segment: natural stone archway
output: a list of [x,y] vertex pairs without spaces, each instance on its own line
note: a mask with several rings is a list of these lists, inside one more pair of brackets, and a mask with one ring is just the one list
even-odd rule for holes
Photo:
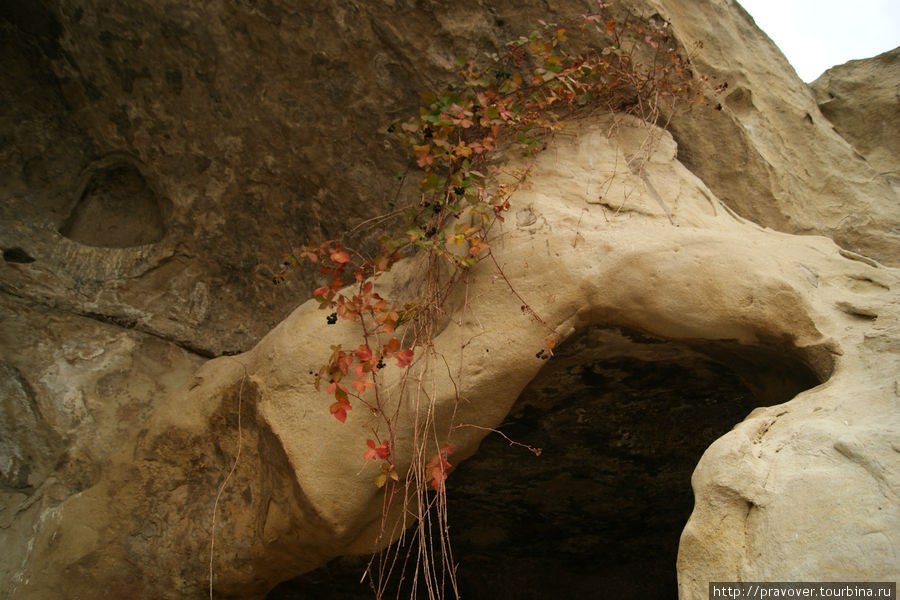
[[[780,403],[820,383],[819,377],[789,352],[764,347],[731,345],[715,351],[672,342],[638,332],[594,327],[572,334],[523,391],[499,429],[512,440],[542,449],[539,458],[493,434],[480,443],[477,454],[454,470],[448,497],[453,555],[458,562],[461,597],[520,600],[559,597],[584,598],[598,595],[626,599],[677,597],[675,564],[679,537],[693,508],[690,476],[704,450],[757,407]],[[360,579],[369,557],[342,560],[279,586],[266,597],[270,600],[309,600],[331,598],[371,598],[372,592]],[[781,389],[769,394],[755,383],[761,380],[781,381]]]

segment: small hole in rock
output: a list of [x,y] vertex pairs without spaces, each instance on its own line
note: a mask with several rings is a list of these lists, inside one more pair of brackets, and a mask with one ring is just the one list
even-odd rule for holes
[[16,263],[28,263],[35,262],[35,259],[26,252],[26,251],[19,247],[15,247],[3,250],[3,258],[5,262]]

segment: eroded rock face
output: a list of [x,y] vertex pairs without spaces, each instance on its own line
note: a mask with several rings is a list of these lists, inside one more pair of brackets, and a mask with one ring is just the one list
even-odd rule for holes
[[[6,3],[0,11],[4,72],[0,75],[5,111],[0,117],[5,134],[4,169],[0,176],[0,248],[22,248],[35,263],[3,274],[2,289],[76,313],[128,324],[210,357],[247,350],[313,291],[314,275],[303,274],[276,288],[271,281],[285,254],[309,241],[336,238],[350,227],[386,211],[398,193],[392,175],[406,171],[405,153],[387,141],[383,131],[393,119],[416,110],[419,90],[444,87],[454,76],[453,60],[459,55],[477,56],[502,50],[507,39],[529,30],[547,13],[543,2],[493,2],[490,6],[411,5],[407,2],[256,2],[171,3],[50,0]],[[585,10],[582,1],[566,0],[558,9],[577,16]],[[112,158],[124,167],[106,170]]]
[[[115,531],[117,510],[128,510],[144,494],[110,496],[91,506],[92,513],[108,515],[111,521],[95,529],[85,526],[89,521],[77,517],[57,528],[60,506],[97,486],[111,463],[122,460],[122,448],[165,397],[186,381],[203,361],[171,343],[137,332],[29,303],[5,295],[0,298],[0,404],[2,439],[0,443],[0,542],[5,550],[0,569],[4,595],[12,595],[21,584],[27,588],[28,578],[21,569],[34,561],[33,546],[45,534],[66,559],[44,564],[43,569],[71,575],[104,561],[96,555],[104,546],[104,532]],[[141,522],[150,524],[151,516],[142,511]],[[78,564],[87,555],[94,556],[93,563]],[[67,587],[57,582],[54,595]],[[116,511],[109,503],[115,498]]]
[[[6,2],[0,10],[5,146],[0,177],[3,414],[0,470],[2,489],[2,594],[11,598],[93,597],[100,588],[120,597],[187,598],[208,595],[210,568],[216,598],[260,598],[277,583],[346,555],[370,553],[380,525],[381,496],[360,456],[371,430],[362,409],[340,425],[309,375],[328,359],[328,343],[359,344],[351,326],[329,326],[312,302],[284,318],[311,281],[272,289],[270,269],[284,249],[311,238],[324,239],[383,209],[377,199],[395,197],[389,175],[403,169],[401,157],[376,134],[383,123],[413,107],[417,89],[441,85],[453,68],[444,58],[496,49],[546,15],[542,2],[438,7],[390,3],[156,5]],[[634,13],[666,17],[681,48],[705,41],[694,65],[723,84],[721,112],[699,106],[674,122],[675,139],[655,128],[607,117],[577,122],[539,158],[531,189],[516,193],[514,212],[491,242],[505,273],[538,314],[574,348],[597,331],[626,330],[660,342],[638,358],[606,338],[602,358],[580,352],[545,363],[534,357],[545,336],[483,263],[474,269],[468,304],[455,297],[435,349],[462,366],[466,379],[454,383],[419,356],[440,431],[456,444],[455,465],[484,446],[486,466],[462,465],[457,474],[474,507],[485,499],[484,485],[508,485],[515,508],[502,528],[460,535],[471,562],[521,535],[531,509],[559,513],[531,491],[527,477],[540,479],[561,503],[592,497],[583,515],[601,532],[617,501],[597,489],[617,486],[601,476],[570,497],[576,475],[554,440],[571,427],[583,450],[609,450],[597,468],[621,459],[629,480],[652,478],[659,449],[633,438],[642,427],[654,442],[684,440],[686,427],[664,430],[614,412],[636,392],[610,399],[606,380],[623,371],[657,374],[664,391],[677,373],[719,370],[736,400],[703,430],[710,434],[677,465],[657,464],[657,479],[682,485],[682,505],[653,510],[661,519],[647,543],[674,558],[673,533],[689,512],[684,477],[700,447],[761,406],[706,450],[693,475],[694,508],[678,546],[678,597],[704,599],[708,580],[897,579],[898,515],[898,295],[897,242],[896,189],[830,127],[811,94],[749,18],[730,2],[629,2]],[[507,420],[548,437],[524,481],[482,482],[499,445],[483,431]],[[377,283],[385,297],[401,297],[416,285],[417,265],[411,260]],[[589,412],[565,411],[577,398],[550,393],[546,378],[586,382],[568,387]],[[627,582],[634,565],[614,573],[606,561],[586,579]],[[710,403],[711,383],[667,407]],[[397,433],[407,443],[418,425],[408,413]],[[475,574],[469,589],[494,595],[489,579]],[[590,538],[567,546],[562,553],[604,545]],[[574,1],[558,5],[559,14],[586,10]],[[607,429],[584,424],[608,414]],[[30,104],[18,100],[20,89],[34,90]],[[674,358],[661,348],[688,348]],[[207,362],[202,358],[251,349]]]
[[898,85],[900,78],[900,47],[869,59],[852,61],[829,69],[811,84],[821,111],[834,126],[836,131],[843,137],[884,177],[888,178],[895,186],[900,184],[900,140],[900,105]]
[[660,12],[670,17],[675,35],[688,49],[702,42],[703,46],[694,56],[694,63],[720,91],[715,100],[722,106],[720,111],[695,111],[675,120],[671,129],[679,144],[679,160],[696,173],[725,204],[755,223],[787,233],[825,235],[843,247],[898,267],[900,219],[898,188],[890,178],[858,155],[853,145],[836,133],[827,117],[820,112],[812,92],[799,81],[786,59],[735,1],[713,0],[687,4],[676,0],[656,0]]

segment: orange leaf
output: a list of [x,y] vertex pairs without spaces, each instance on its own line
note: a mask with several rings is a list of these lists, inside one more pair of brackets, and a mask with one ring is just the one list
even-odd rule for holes
[[362,394],[368,389],[375,387],[375,383],[369,378],[363,379],[358,379],[351,382],[351,384],[357,392],[357,393]]
[[344,400],[333,403],[330,407],[330,412],[334,415],[336,419],[343,423],[346,421],[347,415],[347,411],[352,409],[352,407],[348,401]]
[[332,261],[343,264],[349,262],[350,258],[349,254],[344,251],[335,250],[331,253],[330,257]]

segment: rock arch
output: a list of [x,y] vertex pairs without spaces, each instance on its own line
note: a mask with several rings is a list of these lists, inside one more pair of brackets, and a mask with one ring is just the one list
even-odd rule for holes
[[[678,343],[630,330],[593,326],[572,334],[521,393],[499,429],[510,439],[542,449],[539,458],[495,435],[484,439],[475,455],[455,470],[448,499],[453,549],[462,597],[512,599],[595,596],[598,592],[621,599],[673,597],[677,595],[675,566],[680,534],[693,508],[690,476],[705,448],[758,407],[781,403],[822,382],[803,360],[782,349],[724,344],[712,347],[702,344]],[[369,557],[346,558],[277,587],[267,598],[271,600],[371,597],[371,590],[359,581]]]

